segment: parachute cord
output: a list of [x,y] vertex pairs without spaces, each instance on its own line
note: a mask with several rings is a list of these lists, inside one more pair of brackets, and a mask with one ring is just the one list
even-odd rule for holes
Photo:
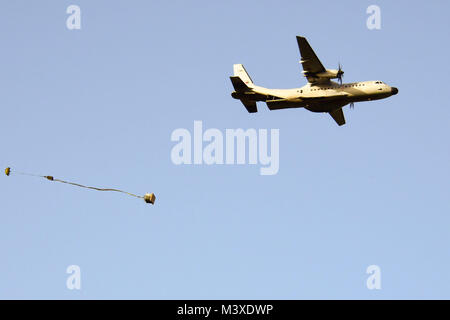
[[82,185],[77,183],[70,182],[58,179],[56,179],[50,176],[44,176],[44,178],[46,178],[51,181],[54,181],[66,184],[68,184],[84,188],[100,191],[109,191],[118,192],[122,193],[127,194],[134,197],[144,199],[144,197],[142,196],[136,195],[122,190],[109,188],[100,188],[89,186]]
[[11,170],[11,174],[12,173],[20,175],[29,176],[40,177],[44,178],[47,176],[45,176],[34,174],[22,172],[14,171]]
[[30,176],[44,178],[50,181],[53,181],[71,185],[76,186],[83,188],[100,191],[108,191],[117,192],[125,194],[141,199],[143,199],[148,203],[154,204],[155,200],[155,195],[152,193],[147,193],[143,196],[141,196],[121,190],[117,189],[109,188],[99,188],[90,186],[86,186],[81,184],[76,183],[62,180],[54,178],[53,176],[46,176],[28,173],[16,171],[12,171],[10,167],[9,167],[5,169],[5,174],[8,176],[12,173],[20,175]]

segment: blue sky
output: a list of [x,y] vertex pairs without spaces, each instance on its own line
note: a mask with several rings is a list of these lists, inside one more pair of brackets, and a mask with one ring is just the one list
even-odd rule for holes
[[[141,200],[114,193],[102,193],[17,175],[0,178],[1,197],[0,250],[0,298],[5,299],[179,299],[243,298],[248,299],[336,299],[450,298],[449,208],[450,154],[448,146],[450,112],[446,91],[449,49],[448,39],[450,6],[448,2],[368,1],[327,2],[297,1],[164,1],[5,1],[0,4],[1,61],[0,94],[2,148],[0,165],[96,186],[117,187],[137,194],[156,193],[156,206],[149,206]],[[305,35],[326,68],[336,68],[340,61],[345,71],[344,81],[380,80],[399,88],[399,94],[388,99],[356,104],[353,110],[344,107],[347,124],[339,128],[329,116],[299,109],[271,111],[261,103],[257,114],[248,114],[241,104],[230,97],[232,64],[242,62],[258,86],[285,88],[304,86],[295,35]],[[280,168],[277,175],[261,176],[256,165],[174,165],[170,159],[172,131],[180,127],[192,131],[195,119],[203,121],[204,128],[280,129]],[[381,268],[382,290],[366,289],[366,267],[375,264]],[[77,264],[81,269],[82,290],[66,289],[66,267]],[[81,30],[66,29],[66,8],[73,3],[81,7]],[[366,8],[373,3],[381,7],[381,30],[366,29]]]

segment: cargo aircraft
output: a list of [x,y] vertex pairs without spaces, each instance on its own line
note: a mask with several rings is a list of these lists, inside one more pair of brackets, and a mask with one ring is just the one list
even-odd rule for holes
[[[339,126],[345,125],[345,120],[342,108],[349,103],[352,109],[355,102],[369,101],[387,98],[398,93],[398,89],[378,80],[349,83],[342,83],[343,72],[340,63],[338,69],[325,69],[306,39],[297,35],[297,40],[301,56],[300,62],[303,67],[303,74],[307,79],[309,83],[300,88],[288,89],[269,89],[255,85],[242,64],[234,64],[234,76],[229,77],[235,90],[231,95],[241,101],[249,113],[257,113],[257,101],[264,101],[270,110],[293,108],[304,108],[310,111],[329,113]],[[338,78],[338,82],[330,81]]]

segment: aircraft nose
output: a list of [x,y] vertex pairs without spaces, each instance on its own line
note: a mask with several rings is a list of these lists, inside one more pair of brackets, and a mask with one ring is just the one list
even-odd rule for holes
[[399,90],[395,87],[391,87],[391,91],[392,95],[396,95],[397,94]]

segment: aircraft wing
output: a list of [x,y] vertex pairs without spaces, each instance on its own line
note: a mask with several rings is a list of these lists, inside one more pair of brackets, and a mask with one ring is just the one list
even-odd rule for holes
[[331,116],[336,122],[339,126],[341,126],[345,124],[345,120],[344,115],[342,108],[340,108],[330,112],[329,113]]
[[318,58],[306,39],[306,38],[297,35],[297,40],[301,56],[301,61],[304,72],[303,73],[307,78],[310,83],[316,82],[317,78],[312,77],[314,74],[327,71],[326,70]]

